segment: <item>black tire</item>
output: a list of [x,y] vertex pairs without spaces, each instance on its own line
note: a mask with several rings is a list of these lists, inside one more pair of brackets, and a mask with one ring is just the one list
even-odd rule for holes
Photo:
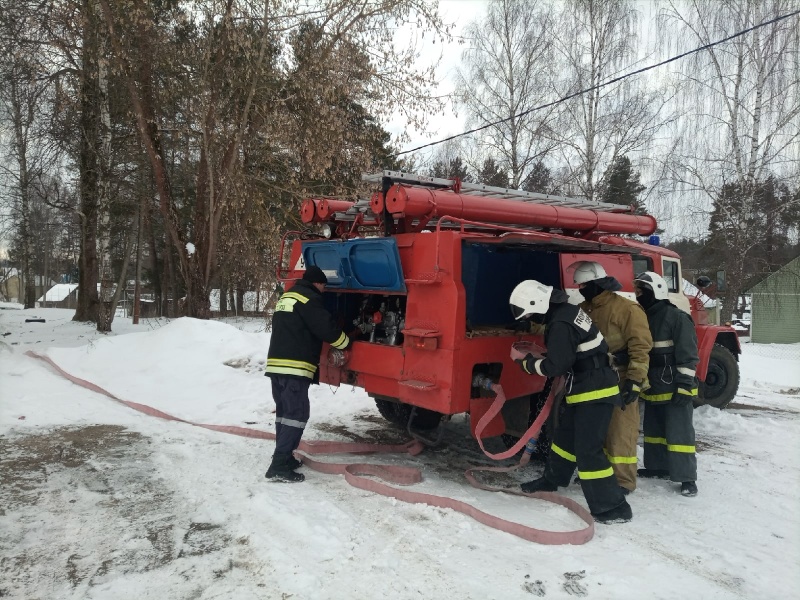
[[739,384],[739,367],[737,359],[728,348],[719,344],[715,344],[710,354],[708,370],[705,381],[700,382],[697,406],[704,405],[709,405],[723,410],[735,397]]
[[[387,397],[377,396],[373,396],[379,412],[387,421],[400,427],[406,428],[413,408],[412,406]],[[416,412],[412,426],[414,429],[423,430],[430,430],[436,428],[439,424],[443,415],[435,411],[420,408],[416,408]]]

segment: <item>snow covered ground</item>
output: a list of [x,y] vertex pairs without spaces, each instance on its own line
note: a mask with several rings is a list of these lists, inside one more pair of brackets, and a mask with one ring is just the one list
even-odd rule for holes
[[[48,309],[22,310],[2,304],[0,320],[0,597],[25,599],[226,598],[244,599],[501,598],[793,598],[800,588],[800,360],[787,358],[780,347],[744,344],[740,395],[725,412],[703,407],[694,413],[698,436],[699,496],[684,499],[670,482],[645,480],[629,498],[635,514],[632,523],[598,527],[594,539],[582,546],[540,546],[483,526],[462,514],[422,505],[408,505],[347,486],[343,478],[306,471],[305,484],[268,484],[263,477],[274,443],[244,438],[143,415],[108,398],[68,382],[45,363],[24,355],[27,349],[46,354],[67,371],[99,385],[123,399],[149,405],[191,421],[274,429],[268,379],[261,375],[269,339],[262,321],[145,320],[138,326],[117,318],[112,335],[97,334],[90,325],[71,322],[72,310]],[[488,463],[470,438],[467,418],[457,416],[449,423],[442,447],[417,456],[387,455],[359,460],[418,466],[425,476],[417,490],[463,499],[488,512],[540,528],[577,529],[581,523],[562,509],[537,501],[471,489],[461,475],[467,466]],[[370,399],[359,389],[312,387],[312,417],[305,439],[399,442],[407,438],[380,418]],[[513,477],[503,476],[509,487],[536,476],[543,466],[535,463]],[[579,487],[572,484],[563,493],[585,505]]]

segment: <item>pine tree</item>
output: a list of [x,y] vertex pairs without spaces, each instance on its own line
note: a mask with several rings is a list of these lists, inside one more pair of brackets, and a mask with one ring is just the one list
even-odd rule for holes
[[554,183],[553,177],[549,168],[540,160],[535,162],[530,172],[524,181],[522,189],[526,191],[547,194],[558,194],[559,192]]
[[487,158],[484,162],[481,170],[478,175],[478,178],[481,183],[485,185],[506,188],[509,186],[509,177],[505,170],[502,170],[493,158]]
[[633,171],[630,159],[626,155],[619,156],[606,170],[600,185],[600,192],[598,200],[602,202],[631,206],[635,212],[641,214],[647,212],[639,199],[639,195],[647,188],[640,183],[640,174]]
[[457,156],[452,158],[439,160],[433,166],[430,173],[432,177],[451,179],[457,178],[463,181],[469,181],[469,174],[466,166],[460,156]]

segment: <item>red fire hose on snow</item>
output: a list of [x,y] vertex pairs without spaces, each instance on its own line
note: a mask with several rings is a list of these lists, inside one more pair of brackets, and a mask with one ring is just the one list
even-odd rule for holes
[[[312,459],[308,455],[398,453],[419,454],[425,447],[415,440],[407,443],[394,445],[317,441],[301,442],[299,449],[303,454],[303,462],[310,468],[321,473],[342,474],[350,485],[409,503],[419,503],[442,508],[448,508],[469,516],[483,524],[533,542],[550,545],[584,544],[594,536],[594,522],[589,512],[573,500],[548,492],[529,493],[484,485],[476,480],[473,473],[479,471],[510,472],[522,466],[502,467],[478,467],[467,470],[465,474],[471,485],[482,490],[498,491],[535,498],[563,506],[586,522],[586,527],[574,531],[560,532],[541,530],[491,515],[469,504],[450,498],[396,488],[370,477],[379,478],[385,482],[402,485],[414,484],[423,480],[418,468],[364,463],[329,463]],[[45,361],[61,375],[76,384],[106,396],[142,413],[211,430],[252,438],[274,440],[274,433],[245,427],[197,423],[176,417],[147,405],[124,400],[97,385],[66,372],[49,357],[29,350],[25,355]],[[529,437],[536,434],[549,413],[557,387],[553,385],[543,412],[519,442],[506,452],[489,456],[496,459],[508,458],[516,454]],[[483,446],[479,433],[500,410],[505,400],[502,388],[495,384],[496,401],[479,422],[476,434],[482,450]]]

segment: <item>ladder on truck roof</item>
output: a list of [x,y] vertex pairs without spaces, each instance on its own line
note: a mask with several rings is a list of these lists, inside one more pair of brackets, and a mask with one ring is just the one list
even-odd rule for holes
[[381,183],[385,177],[393,182],[426,187],[455,190],[460,182],[458,193],[467,195],[491,198],[499,198],[539,204],[585,209],[601,212],[631,212],[630,207],[616,204],[584,200],[562,196],[551,195],[506,188],[461,182],[453,179],[438,178],[399,171],[385,170],[381,173],[362,174],[362,180],[372,183]]

